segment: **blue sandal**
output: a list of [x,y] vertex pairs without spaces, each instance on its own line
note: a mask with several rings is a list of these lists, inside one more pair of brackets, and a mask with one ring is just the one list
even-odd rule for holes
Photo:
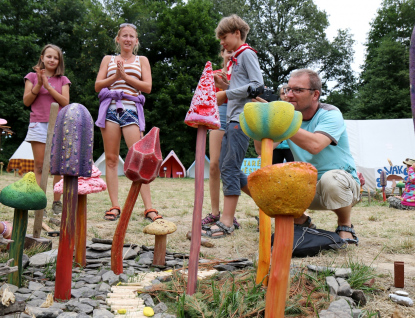
[[358,246],[359,240],[355,233],[353,225],[350,226],[352,227],[345,226],[341,225],[343,226],[338,226],[335,231],[338,235],[341,231],[347,232],[352,234],[353,238],[353,239],[348,238],[344,239],[343,240],[347,242],[349,244],[354,244],[357,246]]
[[[214,239],[222,238],[233,234],[235,227],[232,225],[231,227],[227,227],[226,225],[219,221],[218,221],[214,223],[216,224],[214,225],[218,226],[218,229],[212,229],[210,228],[206,229],[206,233],[203,233],[200,235],[209,237],[211,238]],[[221,235],[212,235],[216,233],[224,233]]]

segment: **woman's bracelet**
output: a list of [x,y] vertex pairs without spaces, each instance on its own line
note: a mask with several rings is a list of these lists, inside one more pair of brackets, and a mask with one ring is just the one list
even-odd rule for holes
[[8,228],[7,229],[7,224],[3,221],[4,222],[0,222],[1,223],[3,224],[4,228],[3,233],[2,231],[1,235],[4,235],[6,232]]
[[31,92],[32,94],[36,96],[39,94],[37,93],[36,95],[33,91],[33,89],[32,87]]

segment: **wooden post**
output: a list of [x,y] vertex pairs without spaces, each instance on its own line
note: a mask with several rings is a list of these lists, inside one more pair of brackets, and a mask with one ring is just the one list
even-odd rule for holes
[[54,300],[70,300],[71,295],[72,268],[75,237],[75,224],[76,212],[78,208],[78,177],[68,176],[64,176],[63,202],[63,206],[61,226],[56,268],[56,274],[55,291]]
[[12,241],[9,256],[10,260],[12,257],[14,260],[11,265],[14,266],[18,265],[18,271],[13,273],[9,274],[8,278],[8,282],[19,287],[20,289],[21,285],[23,268],[22,267],[22,261],[24,245],[28,221],[28,210],[15,209],[13,222]]
[[193,295],[196,290],[199,255],[201,240],[201,225],[204,191],[204,164],[206,144],[207,126],[199,125],[197,133],[195,164],[195,194],[193,215],[192,224],[192,230],[188,272],[187,295]]
[[[59,103],[52,103],[51,105],[50,112],[49,123],[46,142],[44,158],[40,188],[46,193],[48,179],[50,167],[50,159],[52,142],[54,130],[55,125],[57,116],[59,111]],[[43,213],[44,209],[35,211],[35,216],[33,230],[33,238],[40,238],[41,230],[42,229]]]
[[75,263],[77,267],[86,267],[86,245],[87,223],[87,194],[79,195],[78,193],[78,204],[76,216],[75,241]]
[[130,218],[135,204],[139,193],[141,188],[141,182],[137,181],[132,183],[132,184],[125,202],[116,230],[114,234],[111,252],[111,270],[117,275],[123,273],[123,249],[124,241]]

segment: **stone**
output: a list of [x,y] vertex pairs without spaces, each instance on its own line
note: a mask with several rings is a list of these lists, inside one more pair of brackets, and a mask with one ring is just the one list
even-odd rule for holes
[[125,273],[121,273],[119,276],[119,280],[122,282],[127,283],[129,278]]
[[46,265],[55,261],[56,259],[58,250],[56,249],[52,249],[52,250],[37,254],[33,255],[35,256],[30,257],[29,262],[30,266],[42,267]]
[[176,318],[176,316],[174,315],[172,315],[164,313],[157,313],[159,314],[155,314],[152,318]]
[[346,281],[345,281],[340,284],[339,282],[339,287],[337,293],[338,296],[342,296],[351,297],[352,295],[352,290],[348,282]]
[[71,294],[74,298],[78,298],[82,297],[87,298],[91,298],[91,297],[95,296],[96,292],[93,290],[89,288],[85,287],[82,287],[78,289],[71,289]]
[[99,259],[109,257],[111,256],[111,252],[110,250],[104,251],[96,251],[88,248],[87,250],[86,248],[86,258],[91,259]]
[[174,260],[166,260],[166,266],[170,266],[174,267],[174,266],[178,265],[178,261]]
[[32,295],[38,298],[45,299],[46,299],[47,295],[45,292],[38,290],[36,291],[34,291]]
[[352,314],[353,318],[361,318],[362,316],[362,310],[360,309],[352,309]]
[[232,271],[236,270],[236,267],[235,267],[228,265],[222,264],[218,264],[220,265],[216,265],[212,267],[216,269],[219,271]]
[[92,299],[86,298],[82,298],[84,299],[80,299],[80,302],[84,304],[86,304],[94,308],[97,308],[99,304],[98,301]]
[[335,277],[347,278],[351,275],[352,271],[350,268],[338,268],[340,269],[335,269]]
[[367,304],[367,300],[365,295],[363,291],[361,290],[353,290],[351,297],[359,307],[363,307]]
[[93,250],[100,251],[106,251],[111,250],[112,246],[113,245],[98,243],[94,243],[90,245],[87,247]]
[[414,306],[413,305],[413,301],[411,298],[402,296],[399,296],[395,294],[389,294],[389,298],[394,302],[398,303],[398,304],[410,307]]
[[33,291],[36,291],[41,289],[45,286],[43,284],[36,282],[30,281],[28,286],[28,290],[29,289]]
[[336,279],[332,276],[327,276],[326,279],[326,284],[328,285],[330,294],[333,295],[337,295],[338,290],[339,286],[339,285]]
[[112,245],[112,241],[114,240],[108,239],[92,238],[92,242],[95,243],[99,243]]
[[11,313],[22,312],[25,310],[26,304],[24,300],[18,300],[16,297],[16,301],[8,306],[9,307],[4,306],[0,301],[0,317],[4,317],[2,316]]
[[152,298],[149,294],[141,294],[139,297],[144,300],[144,302],[145,306],[152,307],[156,306],[155,305],[154,302]]
[[401,290],[398,290],[393,293],[400,296],[408,297],[409,295],[410,294],[406,292]]
[[112,318],[115,316],[110,311],[102,309],[94,309],[92,318],[93,317],[100,318]]
[[338,300],[343,299],[349,304],[350,308],[355,308],[355,302],[351,297],[341,296],[336,296],[335,300]]
[[33,315],[37,318],[55,318],[59,316],[63,311],[61,309],[55,308],[49,307],[51,308],[40,308],[28,306],[26,306],[27,312],[28,310],[29,315]]
[[151,265],[153,261],[152,259],[147,259],[149,258],[141,259],[141,257],[137,263],[139,265]]
[[151,251],[147,252],[146,252],[139,255],[140,256],[140,260],[143,259],[151,259],[151,261],[154,257],[154,253]]
[[[17,291],[18,291],[21,293],[19,290],[24,288],[20,288],[14,285],[6,283],[5,283],[1,286],[0,291],[1,292],[3,292],[7,287],[10,292],[15,293]],[[30,289],[29,292],[31,292]]]
[[160,303],[153,307],[154,312],[155,314],[159,313],[163,313],[167,311],[168,309],[167,305],[165,303],[161,302]]
[[353,318],[351,314],[351,309],[347,301],[343,299],[339,299],[331,303],[328,309],[320,312],[319,315],[320,318]]
[[83,287],[81,286],[85,285],[85,281],[81,280],[77,282],[76,282],[73,288],[77,289]]
[[128,247],[124,247],[123,250],[123,259],[127,260],[131,259],[135,259],[137,256],[137,252],[133,249]]
[[101,282],[102,278],[101,276],[95,275],[88,275],[79,279],[83,281],[84,281],[90,284],[97,284],[97,283]]
[[[12,292],[14,293],[16,292],[22,294],[28,294],[33,292],[33,291],[27,288],[21,287],[23,288],[20,288]],[[17,286],[11,285],[8,286],[12,286],[16,287]]]
[[159,280],[155,279],[150,282],[154,285],[162,284],[161,283]]
[[17,300],[17,298],[20,300],[28,300],[29,298],[33,298],[31,294],[20,294],[16,292],[15,294],[14,292],[14,294]]
[[61,314],[56,318],[77,318],[78,316],[78,314],[73,312],[65,312]]
[[34,307],[39,307],[44,303],[45,299],[41,299],[37,298],[38,299],[34,299],[26,302],[26,304]]
[[103,282],[97,286],[97,290],[100,292],[104,292],[105,293],[110,291],[111,288],[112,287],[104,282]]
[[26,268],[29,264],[30,262],[29,257],[25,254],[23,254],[22,259],[22,268]]

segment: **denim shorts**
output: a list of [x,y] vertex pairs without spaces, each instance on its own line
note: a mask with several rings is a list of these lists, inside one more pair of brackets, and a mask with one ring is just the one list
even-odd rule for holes
[[225,103],[219,106],[218,106],[220,121],[220,126],[219,130],[224,131],[226,130],[226,124],[227,108],[227,104]]
[[34,123],[29,123],[28,131],[26,136],[25,141],[30,143],[30,142],[34,141],[35,142],[46,143],[48,127],[48,123],[46,122],[32,122]]
[[116,109],[108,109],[106,116],[106,120],[120,125],[120,127],[124,127],[130,125],[135,124],[139,126],[138,116],[136,112],[132,110],[128,109],[118,113]]
[[220,163],[221,177],[223,185],[223,192],[225,196],[232,195],[241,195],[241,188],[247,185],[247,177],[241,169],[244,158],[249,145],[249,137],[241,130],[239,122],[230,122],[227,126],[222,142],[220,156]]

